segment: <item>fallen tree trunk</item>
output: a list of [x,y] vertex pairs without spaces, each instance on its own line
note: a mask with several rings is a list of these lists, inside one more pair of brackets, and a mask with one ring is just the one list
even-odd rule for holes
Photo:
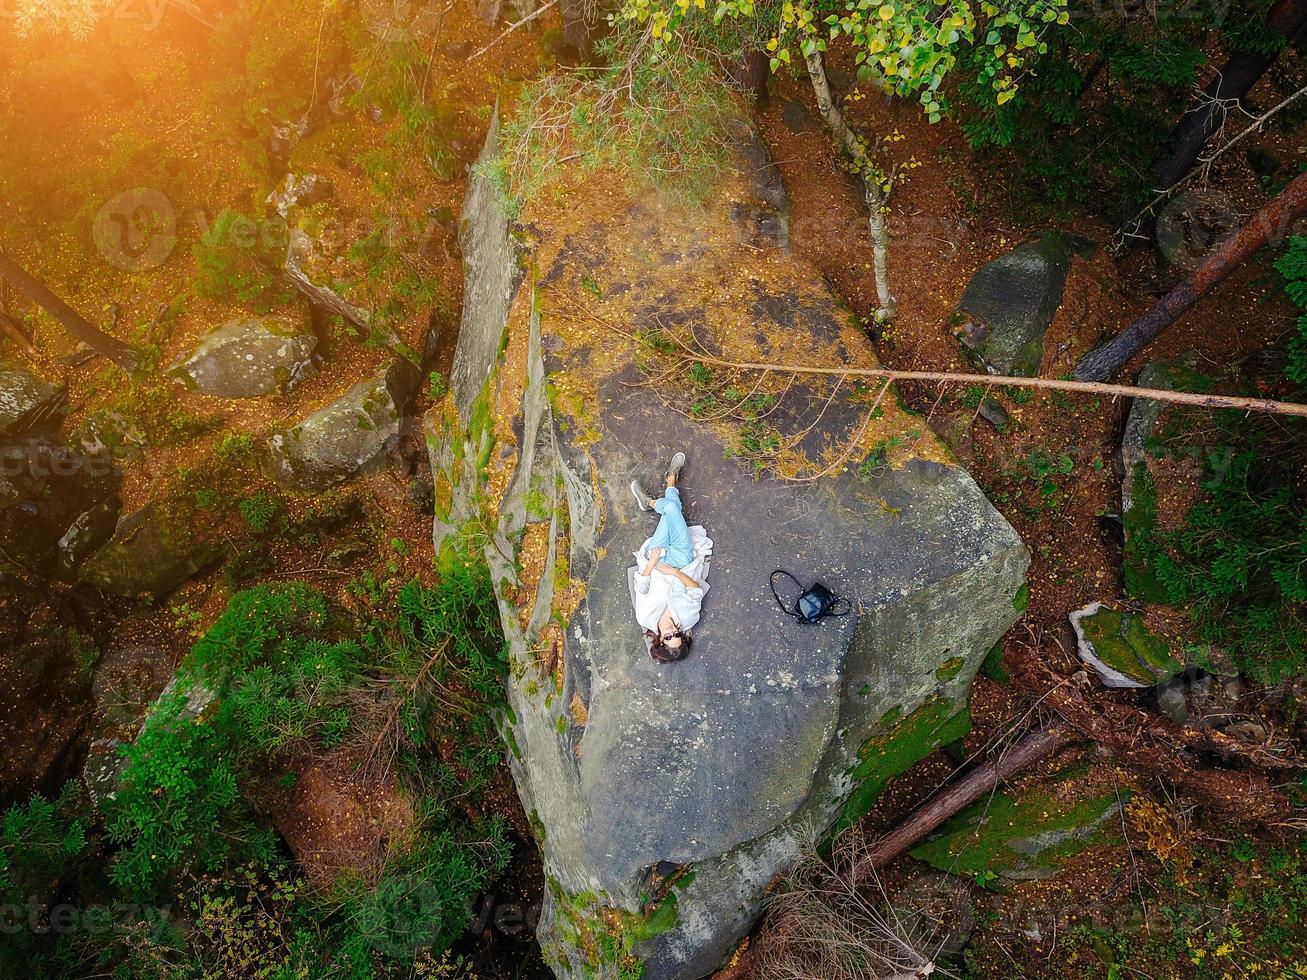
[[70,307],[41,282],[29,274],[9,258],[4,252],[0,250],[0,278],[8,282],[23,296],[40,306],[65,329],[70,336],[110,359],[129,373],[133,373],[137,366],[136,352],[128,345],[102,332]]
[[1279,195],[1256,213],[1229,239],[1216,248],[1199,266],[1192,276],[1178,285],[1123,331],[1082,358],[1075,367],[1074,376],[1079,381],[1103,381],[1113,376],[1133,357],[1145,348],[1182,315],[1250,257],[1273,239],[1287,232],[1293,222],[1307,212],[1307,171],[1298,175]]
[[[713,355],[705,349],[695,349],[675,335],[668,335],[682,350],[682,364],[700,363],[737,370],[779,374],[836,376],[842,379],[873,378],[889,381],[912,381],[1004,387],[1035,388],[1114,397],[1126,397],[1211,408],[1307,417],[1307,404],[1273,400],[1166,390],[1108,383],[1037,377],[993,375],[970,372],[945,372],[787,364],[772,362],[735,361]],[[613,324],[578,304],[572,303],[573,308],[603,326],[636,343],[640,342],[636,335]]]
[[[1182,179],[1192,169],[1209,140],[1221,130],[1230,111],[1239,105],[1279,55],[1279,50],[1269,51],[1236,50],[1178,122],[1174,135],[1172,155],[1156,162],[1151,173],[1152,186],[1159,188],[1170,187]],[[1266,25],[1269,31],[1286,39],[1286,46],[1307,23],[1307,0],[1280,0],[1268,11]]]
[[[1292,806],[1270,778],[1254,769],[1281,771],[1297,769],[1300,765],[1288,746],[1251,746],[1211,729],[1178,725],[1168,719],[1127,704],[1086,696],[1087,679],[1076,683],[1050,669],[1037,648],[1018,645],[1007,662],[1014,682],[1038,697],[1041,705],[1061,717],[1076,733],[1128,767],[1170,783],[1210,813],[1219,822],[1274,831],[1292,817]],[[1210,753],[1251,768],[1238,770],[1195,766],[1197,753]]]
[[1056,724],[1025,735],[1013,746],[973,769],[957,782],[945,788],[877,842],[853,867],[854,881],[864,880],[877,870],[888,864],[962,809],[989,793],[1021,770],[1050,755],[1072,735],[1064,725]]
[[1014,682],[1039,695],[1039,703],[1060,717],[1056,722],[1022,737],[1014,745],[982,763],[939,792],[871,846],[853,867],[853,881],[866,881],[961,810],[1064,745],[1087,741],[1132,769],[1172,783],[1221,822],[1276,832],[1294,815],[1291,804],[1266,775],[1255,771],[1195,767],[1190,754],[1205,752],[1258,769],[1289,770],[1302,767],[1289,746],[1249,746],[1218,731],[1180,725],[1127,704],[1087,698],[1083,688],[1087,678],[1064,677],[1048,667],[1035,647],[1020,647],[1010,665]]

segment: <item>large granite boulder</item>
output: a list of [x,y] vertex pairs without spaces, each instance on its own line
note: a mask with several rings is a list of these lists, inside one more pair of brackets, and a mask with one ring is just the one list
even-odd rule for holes
[[111,538],[84,562],[80,570],[80,579],[87,584],[117,595],[132,596],[166,594],[217,559],[222,551],[197,535],[187,512],[171,501],[149,503],[119,520]]
[[64,400],[62,389],[33,375],[23,369],[0,365],[0,437],[16,434],[62,414]]
[[221,398],[249,398],[289,392],[311,373],[317,339],[308,324],[284,318],[263,317],[231,320],[208,331],[194,350],[171,367],[169,374],[189,389]]
[[[758,213],[770,194],[743,165],[702,207],[681,205],[653,193],[621,200],[607,187],[567,185],[512,228],[492,186],[474,175],[464,211],[465,307],[448,397],[427,419],[435,481],[437,550],[450,561],[460,526],[473,519],[494,529],[486,551],[513,660],[505,734],[516,784],[541,846],[549,882],[538,937],[559,977],[616,976],[640,962],[647,980],[703,977],[723,963],[760,914],[769,882],[792,865],[810,835],[859,818],[891,777],[967,729],[968,688],[986,653],[1013,622],[1028,557],[1021,541],[920,419],[874,391],[833,388],[834,381],[778,379],[735,393],[705,365],[677,364],[677,342],[693,336],[720,357],[874,366],[872,346],[842,315],[818,271],[782,248],[755,245]],[[689,454],[682,485],[690,521],[704,524],[716,543],[711,589],[689,658],[671,666],[653,662],[632,615],[626,572],[633,551],[654,527],[627,490],[633,475],[652,482],[677,448]],[[856,615],[802,627],[778,611],[767,582],[776,567],[823,582],[854,602]],[[758,396],[734,421],[702,407],[740,399]],[[494,126],[483,154],[498,152]]]
[[1011,250],[980,267],[966,287],[958,306],[959,340],[981,365],[992,374],[1034,376],[1039,372],[1043,354],[1043,339],[1062,301],[1066,277],[1073,255],[1087,255],[1092,243],[1076,235],[1059,231],[1045,231],[1036,233]]
[[416,390],[420,375],[416,367],[405,358],[398,358],[377,377],[356,384],[337,399],[287,429],[274,433],[269,440],[268,474],[288,489],[304,491],[322,489],[351,478],[398,441],[404,408]]

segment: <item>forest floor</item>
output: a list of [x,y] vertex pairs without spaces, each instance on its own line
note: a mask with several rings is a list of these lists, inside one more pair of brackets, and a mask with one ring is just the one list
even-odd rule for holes
[[[222,112],[222,100],[250,97],[251,92],[215,93],[210,29],[178,15],[157,32],[115,30],[113,45],[19,47],[0,53],[0,108],[25,141],[1,152],[0,191],[21,190],[6,230],[5,247],[79,309],[126,340],[140,340],[169,308],[169,329],[157,339],[159,363],[169,364],[211,326],[243,311],[235,306],[194,296],[194,247],[221,208],[256,209],[258,146],[246,123]],[[1030,603],[1018,631],[1030,631],[1060,674],[1078,669],[1067,613],[1094,601],[1122,595],[1120,545],[1104,518],[1120,509],[1115,456],[1124,407],[1112,401],[1047,394],[998,396],[1013,419],[1001,432],[963,405],[964,393],[908,384],[902,392],[961,458],[1031,548]],[[968,367],[947,324],[974,269],[1042,227],[1061,227],[1105,243],[1112,228],[1082,213],[1053,215],[1032,210],[1022,189],[972,155],[956,125],[928,125],[917,107],[868,95],[848,103],[848,116],[860,129],[886,137],[881,164],[921,162],[904,173],[892,196],[890,270],[900,313],[876,345],[883,364],[897,369],[964,370]],[[459,159],[449,181],[419,177],[420,159],[402,155],[382,185],[356,164],[359,157],[386,148],[400,121],[370,122],[358,113],[330,123],[330,145],[307,148],[349,209],[365,215],[386,204],[378,187],[403,185],[405,209],[445,215],[419,260],[423,277],[439,284],[447,331],[452,331],[463,285],[454,229],[465,186],[465,167],[477,150],[497,96],[556,62],[557,13],[541,18],[542,32],[517,31],[474,62],[465,57],[499,34],[476,18],[470,4],[455,4],[423,39],[431,56],[425,87],[452,110],[449,138]],[[1102,976],[1113,955],[1099,943],[1029,929],[1030,909],[1061,912],[1068,928],[1080,913],[1108,924],[1113,902],[1088,910],[1085,895],[1112,896],[1116,905],[1165,903],[1162,880],[1175,869],[1139,843],[1129,828],[1121,845],[1083,851],[1054,879],[981,894],[973,966],[979,976]],[[858,315],[871,322],[875,298],[863,200],[821,125],[805,82],[782,77],[755,116],[790,194],[790,248],[815,266]],[[370,572],[383,579],[430,578],[430,522],[402,468],[372,473],[352,488],[365,516],[308,551],[291,542],[275,543],[257,581],[303,578],[340,593],[357,569],[332,568],[331,551],[356,543]],[[384,363],[381,348],[342,334],[327,349],[330,366],[290,395],[265,404],[223,403],[220,420],[131,468],[123,496],[127,511],[209,453],[222,433],[237,430],[256,438],[330,400]],[[1063,306],[1045,342],[1044,376],[1061,375],[1084,353],[1146,308],[1171,279],[1150,250],[1115,259],[1102,248],[1072,265]],[[1149,360],[1195,348],[1216,368],[1259,350],[1286,331],[1290,310],[1262,302],[1275,288],[1265,258],[1235,273],[1148,352]],[[150,272],[121,271],[97,256],[86,232],[99,206],[117,192],[138,185],[164,190],[179,221],[173,257]],[[106,667],[124,650],[143,645],[168,652],[160,680],[222,610],[231,589],[216,569],[189,582],[161,606],[140,605],[118,622]],[[4,349],[45,376],[64,379],[72,398],[70,426],[121,400],[120,379],[100,361],[69,367],[72,345],[50,325],[42,325],[30,354]],[[461,945],[485,978],[546,976],[529,930],[483,923]],[[982,676],[974,687],[969,755],[1009,733],[1013,721],[1030,715],[1029,697]],[[938,752],[892,784],[863,824],[871,836],[893,825],[954,771],[954,762]],[[493,901],[528,909],[544,888],[538,859],[525,841]],[[314,51],[319,24],[288,7],[275,50]],[[1264,193],[1248,167],[1232,158],[1219,174],[1223,188],[1250,209]],[[214,417],[213,403],[170,385],[169,418],[179,424]],[[1110,769],[1088,749],[1072,749],[1039,766],[1019,782],[1024,786],[1077,764]],[[420,350],[432,321],[428,310],[414,308],[395,325],[405,344]],[[1187,852],[1204,853],[1230,843],[1175,816]],[[1051,494],[1039,490],[1047,478],[1021,460],[1070,458]],[[79,100],[44,79],[69,70],[87,85]],[[505,779],[494,800],[523,827],[521,808]],[[856,89],[839,53],[832,60],[832,83],[846,96]],[[412,426],[404,451],[420,465],[426,449]],[[323,66],[302,57],[287,68],[300,80]],[[913,870],[902,860],[884,881],[891,892]],[[268,489],[253,473],[237,496]],[[431,400],[424,390],[413,410],[414,428]],[[250,37],[226,38],[233,58]],[[307,814],[304,821],[331,821],[331,814]]]

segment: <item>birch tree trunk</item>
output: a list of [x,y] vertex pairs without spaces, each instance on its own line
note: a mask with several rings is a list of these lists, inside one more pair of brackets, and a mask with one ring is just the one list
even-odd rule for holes
[[832,96],[825,70],[821,51],[816,49],[804,57],[820,113],[833,136],[850,159],[863,183],[873,250],[875,282],[878,301],[877,322],[886,322],[892,318],[896,310],[896,302],[890,290],[887,271],[888,232],[885,219],[886,207],[878,175],[867,154],[865,148],[847,123]]

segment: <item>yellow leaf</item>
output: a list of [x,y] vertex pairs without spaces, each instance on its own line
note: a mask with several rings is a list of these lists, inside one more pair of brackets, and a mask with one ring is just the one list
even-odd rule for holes
[[890,4],[884,4],[879,9],[878,13],[881,19],[885,21],[890,21],[894,16],[896,11],[894,6]]

